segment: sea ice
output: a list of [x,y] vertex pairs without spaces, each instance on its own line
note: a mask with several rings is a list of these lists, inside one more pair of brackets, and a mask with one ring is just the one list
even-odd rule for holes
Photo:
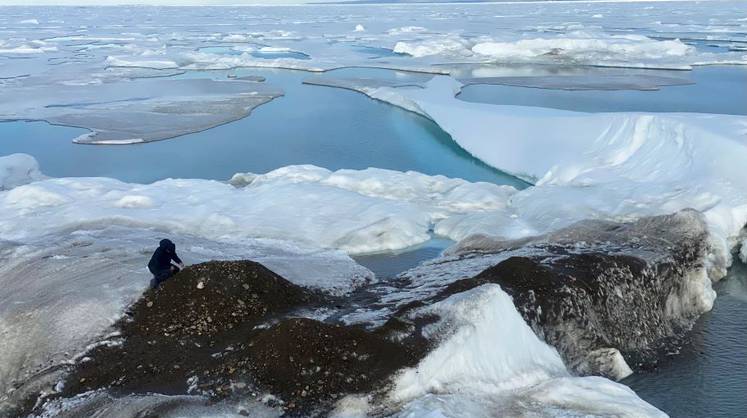
[[714,243],[709,273],[714,280],[724,276],[731,259],[730,252],[747,221],[747,180],[738,167],[747,157],[747,121],[743,116],[675,113],[585,113],[533,107],[497,105],[464,102],[455,97],[462,85],[450,77],[436,77],[424,87],[369,87],[365,84],[355,87],[353,82],[338,85],[357,90],[372,97],[426,116],[438,123],[465,150],[490,165],[536,184],[513,195],[504,209],[455,215],[434,226],[436,234],[460,240],[474,233],[486,232],[504,238],[516,238],[545,233],[584,219],[629,220],[691,208],[704,211]]
[[93,132],[77,138],[75,142],[89,144],[127,144],[160,140],[203,130],[246,117],[254,108],[282,95],[282,91],[260,83],[237,80],[217,81],[206,79],[162,80],[153,78],[88,85],[58,85],[51,91],[45,83],[35,83],[36,77],[21,80],[18,85],[4,88],[0,93],[0,119],[10,120],[23,119],[43,120],[56,124],[87,128]]
[[405,370],[397,377],[394,388],[389,395],[391,402],[403,405],[398,417],[413,417],[508,416],[534,414],[541,416],[606,416],[631,417],[667,417],[663,413],[639,398],[628,387],[600,377],[571,377],[557,352],[538,338],[516,310],[510,297],[498,285],[485,285],[466,292],[456,294],[443,301],[417,310],[416,315],[438,314],[440,321],[423,330],[440,341],[438,347],[431,352],[414,368]]
[[[457,73],[453,65],[518,63],[670,68],[686,69],[693,66],[720,63],[746,64],[747,56],[738,45],[744,43],[747,29],[740,2],[720,2],[717,8],[696,2],[659,4],[655,10],[642,9],[626,2],[574,3],[573,9],[551,2],[532,2],[524,4],[348,5],[236,8],[171,8],[168,13],[125,7],[103,9],[67,8],[48,9],[20,7],[0,14],[0,24],[9,33],[0,43],[0,76],[3,87],[0,97],[0,119],[45,119],[46,114],[57,123],[90,128],[95,134],[79,138],[82,143],[128,144],[167,138],[212,127],[247,115],[251,109],[278,95],[277,91],[256,90],[264,100],[236,95],[218,97],[202,93],[175,97],[174,93],[160,93],[165,81],[149,89],[149,100],[112,103],[79,103],[63,109],[46,92],[67,94],[66,87],[82,87],[82,95],[96,97],[111,96],[112,88],[125,90],[138,84],[123,85],[119,82],[148,76],[146,69],[164,76],[186,71],[223,70],[245,67],[266,67],[321,71],[353,66],[380,67],[436,73]],[[638,88],[641,80],[616,80],[618,88]],[[146,123],[139,130],[127,119],[141,114]],[[703,44],[723,43],[729,47],[703,48]],[[187,114],[175,112],[174,108],[191,109]],[[135,12],[142,18],[135,21],[128,18]],[[167,135],[162,126],[176,127]],[[658,85],[656,81],[646,80],[644,86]],[[413,25],[412,16],[419,16],[418,25]],[[28,101],[29,96],[47,100]],[[198,106],[204,113],[193,111]]]

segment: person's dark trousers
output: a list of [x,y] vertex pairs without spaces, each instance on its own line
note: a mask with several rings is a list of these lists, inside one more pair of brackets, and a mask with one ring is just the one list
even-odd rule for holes
[[151,271],[154,277],[151,281],[151,287],[155,289],[159,287],[161,283],[167,280],[181,270],[177,267],[172,265],[169,269],[160,270],[155,272]]

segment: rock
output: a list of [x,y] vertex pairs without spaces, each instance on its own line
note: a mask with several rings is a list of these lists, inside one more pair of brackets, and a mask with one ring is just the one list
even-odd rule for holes
[[361,328],[323,323],[315,320],[290,317],[296,309],[317,307],[322,297],[287,281],[259,264],[247,261],[208,262],[188,267],[155,290],[149,290],[130,308],[131,314],[115,325],[121,337],[121,345],[100,345],[87,354],[91,361],[75,364],[59,396],[70,397],[94,390],[105,389],[114,394],[140,394],[152,392],[170,395],[193,394],[218,399],[234,396],[255,398],[257,393],[273,393],[287,413],[308,416],[331,410],[335,399],[351,393],[368,392],[384,387],[390,376],[402,367],[414,365],[423,354],[423,346],[409,347],[391,341],[382,333],[367,331]]
[[472,278],[455,281],[433,299],[439,300],[486,283],[497,283],[511,295],[518,310],[538,335],[559,350],[567,364],[579,374],[594,374],[620,379],[631,373],[630,365],[635,368],[653,368],[661,356],[675,347],[700,315],[710,309],[714,297],[705,269],[709,246],[705,222],[698,212],[687,210],[671,215],[644,218],[632,223],[586,221],[541,238],[520,242],[487,242],[484,237],[463,244],[461,257],[477,257],[496,252],[525,255],[509,257]]
[[[370,332],[357,327],[334,325],[304,318],[290,318],[262,331],[252,339],[252,346],[231,360],[247,364],[252,376],[267,385],[272,393],[285,400],[293,399],[295,411],[307,413],[320,403],[330,405],[340,395],[355,393],[367,393],[384,388],[388,378],[398,369],[415,365],[424,354],[423,346],[402,345],[391,341],[379,333]],[[340,361],[347,356],[348,361]]]
[[[153,391],[170,394],[186,393],[188,378],[212,366],[216,361],[212,354],[221,352],[240,338],[241,332],[247,332],[260,323],[315,301],[315,296],[272,272],[259,264],[247,261],[211,262],[188,267],[161,285],[159,289],[146,291],[142,298],[131,307],[132,316],[119,321],[116,325],[123,339],[121,346],[95,348],[89,355],[93,360],[77,366],[66,386],[65,394],[69,395],[97,388],[112,386],[124,391],[139,392]],[[251,301],[242,305],[236,303],[240,299]],[[254,300],[247,297],[252,293],[258,295]],[[205,284],[201,290],[197,283]]]

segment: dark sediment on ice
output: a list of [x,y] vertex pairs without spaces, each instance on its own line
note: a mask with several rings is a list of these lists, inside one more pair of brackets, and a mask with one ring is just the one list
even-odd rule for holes
[[102,388],[121,394],[154,392],[166,394],[197,394],[219,399],[235,396],[259,396],[268,392],[280,399],[276,402],[288,415],[307,415],[327,412],[335,400],[347,394],[368,393],[386,385],[388,377],[398,369],[416,363],[423,353],[391,341],[380,334],[358,328],[324,323],[315,320],[290,317],[296,309],[318,306],[324,298],[289,282],[259,264],[247,261],[211,262],[189,267],[165,283],[156,291],[150,290],[130,308],[129,315],[115,325],[120,334],[118,343],[96,347],[77,363],[65,383],[61,396],[66,397]]
[[[120,334],[108,344],[99,344],[74,365],[59,396],[65,398],[100,388],[115,396],[148,393],[204,395],[213,400],[240,398],[260,400],[268,392],[276,397],[268,402],[290,416],[325,415],[339,398],[352,393],[383,395],[397,370],[416,365],[438,341],[425,339],[422,329],[440,318],[420,309],[454,295],[489,283],[499,284],[512,298],[518,310],[537,335],[558,350],[572,369],[579,373],[622,378],[633,368],[654,367],[663,353],[673,348],[701,314],[709,308],[708,297],[703,296],[707,280],[705,261],[710,247],[703,217],[695,211],[684,211],[671,215],[647,218],[631,223],[584,221],[549,235],[516,241],[504,241],[478,235],[460,243],[447,257],[404,274],[391,291],[410,295],[391,305],[384,325],[372,330],[296,317],[315,308],[328,308],[345,303],[295,285],[258,264],[249,261],[211,262],[189,267],[156,290],[148,290],[115,327]],[[426,294],[411,290],[427,288]]]
[[[496,283],[511,295],[518,310],[538,335],[551,345],[555,346],[570,366],[581,374],[598,374],[621,379],[626,373],[624,365],[621,370],[614,360],[617,350],[632,368],[654,368],[661,355],[675,347],[704,309],[699,299],[706,276],[704,264],[708,248],[707,232],[700,214],[693,211],[684,211],[676,214],[642,219],[633,223],[589,221],[578,224],[539,240],[522,243],[520,247],[526,255],[512,256],[471,278],[455,281],[435,297],[439,299],[488,283]],[[465,243],[465,256],[481,248],[483,252],[490,252],[490,248],[516,248],[515,243],[494,241],[491,245],[482,237],[480,245]]]

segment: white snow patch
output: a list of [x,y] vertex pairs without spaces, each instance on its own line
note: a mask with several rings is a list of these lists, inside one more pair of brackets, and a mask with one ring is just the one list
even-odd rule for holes
[[388,34],[394,36],[405,34],[420,33],[427,31],[426,27],[418,26],[404,26],[402,27],[394,28],[387,31]]
[[150,197],[146,196],[134,195],[127,195],[118,200],[115,204],[116,207],[125,208],[149,208],[154,205],[153,201]]
[[[0,194],[0,210],[8,215],[0,219],[0,232],[8,239],[23,240],[73,228],[85,228],[100,224],[157,228],[173,233],[192,234],[208,239],[239,242],[247,238],[290,240],[318,247],[339,249],[354,254],[403,249],[430,240],[430,228],[454,215],[503,209],[517,189],[485,183],[474,183],[442,176],[429,176],[413,172],[404,173],[379,169],[331,171],[314,166],[290,166],[263,175],[247,174],[233,176],[233,185],[249,184],[243,187],[207,180],[165,180],[148,185],[130,184],[107,178],[74,178],[42,180]],[[298,207],[304,208],[305,216],[299,216]]]
[[352,395],[347,395],[336,403],[335,408],[329,415],[332,418],[368,418],[371,407],[370,405],[368,396]]
[[58,48],[53,46],[46,46],[35,44],[25,44],[13,47],[5,46],[0,41],[0,54],[19,54],[23,55],[30,54],[43,54],[49,52],[53,52],[58,50]]
[[33,182],[39,180],[46,178],[40,171],[38,162],[31,156],[27,154],[12,154],[5,156],[0,156],[0,191],[11,189],[15,187]]
[[401,41],[396,43],[393,49],[394,53],[406,54],[417,58],[438,55],[448,55],[467,56],[471,55],[469,51],[469,43],[465,40],[456,36],[430,39],[420,41],[410,42]]
[[560,356],[555,349],[540,341],[516,310],[510,297],[497,285],[486,285],[469,291],[456,294],[443,301],[419,310],[418,315],[436,314],[440,316],[440,321],[426,330],[431,338],[442,335],[443,342],[426,356],[415,368],[408,369],[397,378],[392,397],[398,401],[416,398],[430,392],[435,393],[451,392],[456,390],[465,391],[495,392],[528,386],[550,378],[565,375],[566,371]]
[[510,297],[497,285],[489,284],[461,293],[456,294],[443,301],[419,310],[415,315],[437,313],[442,319],[425,331],[432,337],[441,335],[441,343],[415,367],[404,371],[395,379],[395,386],[389,396],[394,403],[405,405],[396,416],[405,417],[513,416],[519,413],[534,413],[540,416],[578,416],[667,417],[665,414],[637,397],[634,392],[625,386],[600,377],[571,377],[556,350],[539,339],[516,310]]
[[1,205],[10,210],[17,210],[21,213],[26,214],[30,213],[35,209],[39,209],[62,205],[70,202],[66,197],[48,188],[40,187],[33,185],[23,185],[15,188],[0,196],[2,200]]
[[106,65],[113,67],[132,67],[141,68],[164,69],[174,69],[179,68],[179,65],[175,62],[171,60],[163,60],[143,59],[135,57],[126,57],[108,56],[105,61]]

